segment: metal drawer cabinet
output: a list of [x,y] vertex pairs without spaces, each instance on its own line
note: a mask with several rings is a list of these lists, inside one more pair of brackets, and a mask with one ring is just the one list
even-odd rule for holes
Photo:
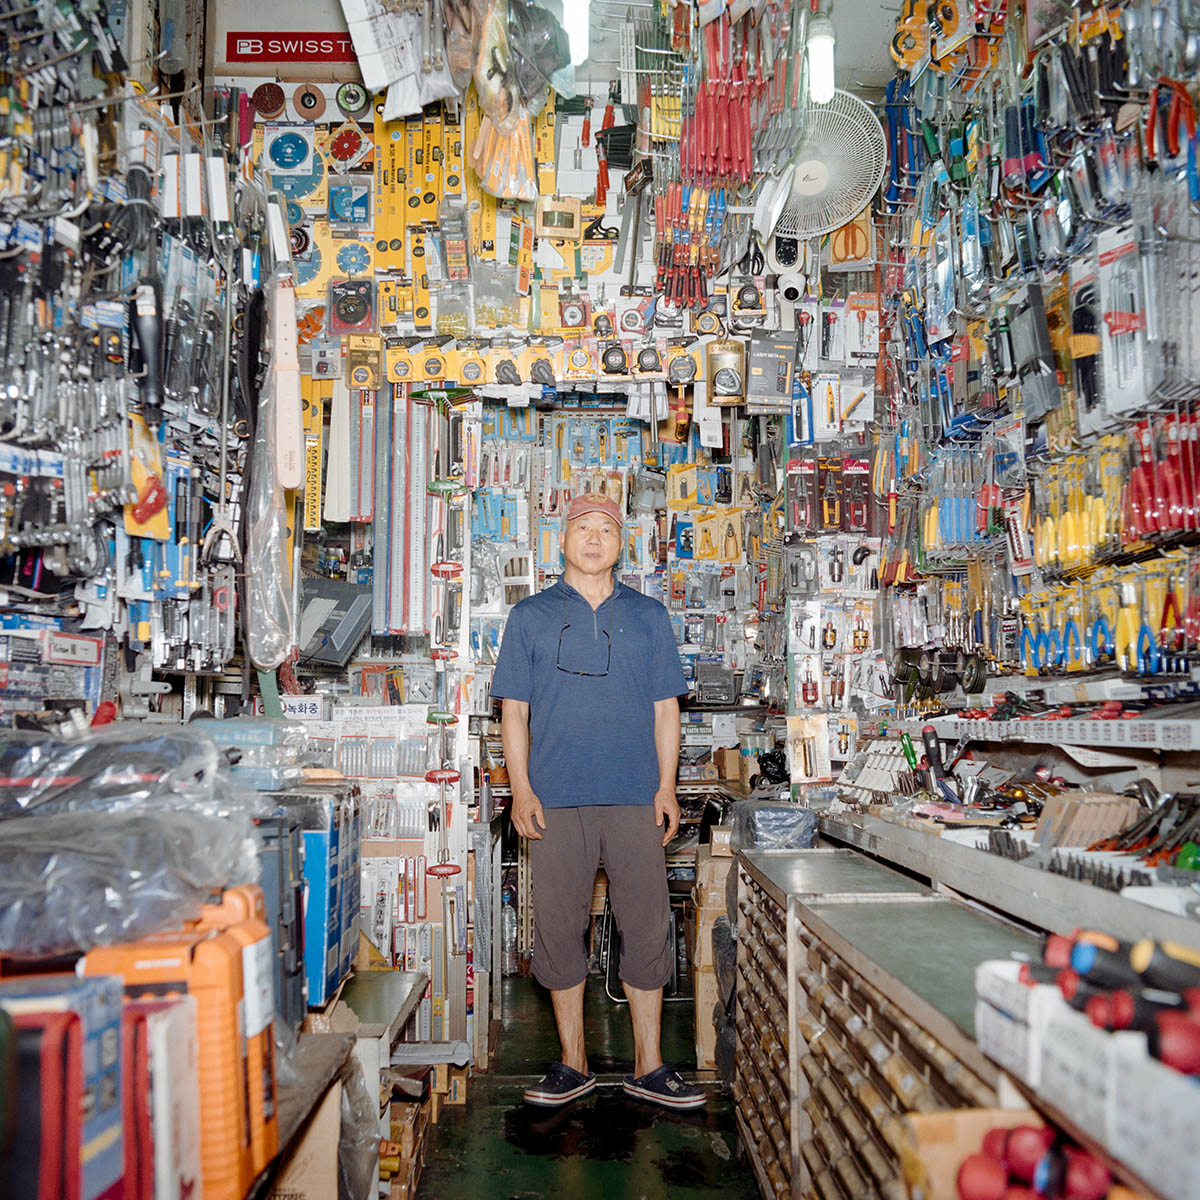
[[904,1114],[996,1104],[996,1073],[972,1040],[975,963],[1034,946],[1033,938],[994,921],[850,850],[810,851],[746,851],[739,855],[735,1105],[739,1132],[764,1197],[830,1200],[906,1200],[900,1162],[905,1150]]

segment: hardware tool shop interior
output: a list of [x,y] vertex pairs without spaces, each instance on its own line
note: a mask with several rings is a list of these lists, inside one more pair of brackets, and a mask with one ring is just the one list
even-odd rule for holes
[[0,1200],[1200,1200],[1200,0],[0,0]]

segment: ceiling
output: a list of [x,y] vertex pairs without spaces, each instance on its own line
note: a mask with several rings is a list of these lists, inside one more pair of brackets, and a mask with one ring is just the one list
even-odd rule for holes
[[895,73],[896,65],[888,50],[903,0],[842,0],[830,6],[829,13],[835,25],[837,37],[835,54],[837,83],[839,87],[871,99],[871,93],[882,90]]
[[[861,94],[864,99],[874,99],[896,71],[888,47],[903,0],[832,0],[823,0],[823,6],[832,18],[837,35],[836,56],[836,76],[838,87]],[[618,54],[619,30],[629,12],[639,16],[639,11],[649,7],[647,0],[591,0],[591,58],[576,72],[581,81],[589,81],[595,90],[615,74]],[[582,0],[549,0],[546,6],[559,13],[561,3],[578,3]]]

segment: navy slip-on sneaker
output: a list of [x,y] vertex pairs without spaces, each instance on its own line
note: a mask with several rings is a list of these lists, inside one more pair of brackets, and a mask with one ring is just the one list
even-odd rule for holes
[[687,1083],[670,1064],[664,1064],[656,1070],[638,1078],[626,1076],[623,1082],[623,1088],[626,1093],[638,1099],[659,1104],[672,1109],[693,1109],[701,1107],[706,1103],[706,1095],[703,1089]]
[[543,1078],[525,1090],[524,1099],[528,1104],[544,1107],[559,1107],[570,1103],[593,1091],[597,1085],[594,1073],[584,1075],[557,1061],[552,1064]]

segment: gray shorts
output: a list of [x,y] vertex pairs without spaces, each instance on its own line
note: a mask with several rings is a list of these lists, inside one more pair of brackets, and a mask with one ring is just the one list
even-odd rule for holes
[[564,991],[582,982],[588,975],[586,939],[596,871],[602,858],[608,879],[608,897],[621,937],[620,978],[636,989],[649,990],[665,986],[671,978],[673,949],[670,936],[669,903],[664,850],[661,843],[666,827],[656,825],[653,805],[588,806],[544,809],[546,828],[541,839],[529,841],[532,872],[534,931],[532,974],[545,988]]

